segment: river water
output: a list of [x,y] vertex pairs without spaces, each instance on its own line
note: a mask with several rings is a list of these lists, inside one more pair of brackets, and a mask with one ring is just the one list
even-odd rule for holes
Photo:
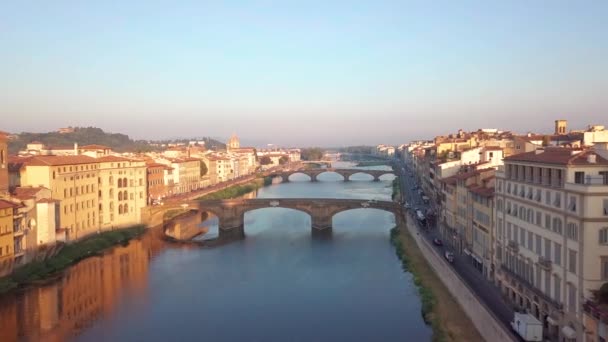
[[[245,239],[215,248],[169,244],[148,234],[124,247],[117,247],[103,256],[87,259],[71,268],[54,283],[34,288],[0,299],[0,341],[200,341],[429,341],[432,333],[421,318],[419,298],[409,273],[404,273],[389,240],[389,231],[394,225],[393,214],[373,209],[359,209],[341,213],[334,218],[331,239],[311,238],[310,216],[290,209],[271,208],[252,211],[245,215]],[[369,176],[361,174],[354,175],[351,182],[342,182],[340,175],[328,173],[319,176],[319,182],[309,183],[305,175],[292,175],[290,183],[270,185],[250,195],[263,198],[282,197],[321,197],[389,200],[392,189],[389,175],[381,182],[368,182]],[[197,222],[186,216],[181,223],[205,226],[203,238],[217,234],[217,218]]]

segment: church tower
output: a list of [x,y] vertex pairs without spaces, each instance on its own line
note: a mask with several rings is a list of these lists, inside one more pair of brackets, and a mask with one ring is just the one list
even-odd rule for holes
[[239,138],[235,135],[237,134],[233,134],[229,140],[227,144],[227,151],[235,150],[240,148],[240,143]]

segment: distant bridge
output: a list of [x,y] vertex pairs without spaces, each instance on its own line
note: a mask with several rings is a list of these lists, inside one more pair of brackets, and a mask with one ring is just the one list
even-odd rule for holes
[[361,173],[371,175],[374,181],[379,181],[381,176],[388,174],[396,175],[394,171],[390,170],[376,170],[354,169],[323,168],[319,169],[302,169],[286,171],[276,172],[270,176],[281,177],[283,182],[289,182],[289,177],[294,174],[301,173],[309,176],[312,182],[317,181],[317,177],[321,174],[327,172],[333,172],[342,175],[344,181],[350,181],[350,177],[355,174]]
[[311,218],[312,233],[325,232],[331,232],[333,217],[340,212],[356,209],[377,209],[393,213],[397,224],[402,222],[401,208],[396,202],[358,199],[301,198],[276,198],[262,199],[251,199],[212,200],[208,201],[191,201],[180,204],[157,206],[150,206],[142,209],[142,221],[150,227],[158,226],[164,224],[164,216],[169,210],[188,209],[212,213],[219,218],[219,238],[244,238],[244,216],[246,212],[263,208],[285,208],[297,210],[308,214]]
[[311,164],[324,165],[327,167],[331,167],[332,165],[331,161],[324,160],[314,161],[308,161],[300,160],[299,162],[302,164]]

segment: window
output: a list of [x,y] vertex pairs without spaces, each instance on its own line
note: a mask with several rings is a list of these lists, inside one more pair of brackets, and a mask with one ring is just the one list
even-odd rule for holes
[[555,196],[554,205],[554,206],[559,208],[560,206],[561,208],[561,193],[556,192]]
[[606,256],[602,256],[601,259],[601,275],[603,281],[608,280],[608,257]]
[[577,252],[569,249],[568,252],[568,262],[569,266],[568,269],[570,273],[576,274],[576,266]]
[[578,184],[584,184],[585,173],[581,171],[577,171],[576,173],[575,171],[575,183]]
[[604,199],[603,202],[603,213],[604,215],[608,215],[608,199]]
[[510,240],[512,239],[511,230],[511,223],[507,222],[507,239]]
[[562,227],[562,223],[561,219],[560,219],[556,217],[556,218],[553,219],[553,231],[558,234],[562,235],[563,234]]
[[605,245],[608,244],[608,228],[603,228],[599,230],[599,244]]
[[558,265],[561,266],[561,244],[557,243],[554,243],[554,258],[553,262]]
[[542,254],[542,239],[540,235],[536,234],[535,233],[536,239],[536,254],[539,256],[543,255]]
[[542,193],[541,189],[537,189],[536,192],[535,201],[540,202],[541,202],[541,193]]
[[517,195],[518,193],[518,184],[514,184],[513,193],[513,195]]
[[533,199],[533,191],[531,187],[528,188],[527,198],[531,200]]
[[568,210],[573,211],[571,212],[576,212],[577,204],[577,198],[575,196],[571,196],[570,199],[569,205],[568,206]]
[[533,251],[533,242],[534,234],[530,231],[528,231],[527,244],[527,246],[528,250]]
[[576,224],[572,223],[568,223],[567,228],[567,237],[572,240],[577,241],[578,241],[578,227]]
[[573,284],[569,283],[567,284],[568,290],[568,308],[570,312],[575,312],[577,311],[576,304],[577,303],[576,296],[576,289]]
[[545,228],[550,230],[551,228],[551,216],[549,214],[545,214],[545,225],[544,223]]
[[513,241],[518,242],[519,240],[519,227],[515,225],[514,226],[514,234]]
[[117,183],[117,187],[120,188],[122,187],[122,179],[119,178]]
[[533,223],[534,219],[534,214],[533,210],[529,208],[527,211],[527,214],[526,221],[530,223]]
[[551,201],[551,193],[548,189],[545,194],[545,203],[546,205],[550,205]]
[[542,213],[538,211],[536,213],[536,222],[535,222],[537,226],[541,226],[542,224]]
[[559,303],[561,302],[561,280],[558,275],[554,275],[554,300]]
[[509,182],[507,182],[507,193],[510,194],[511,194],[511,183]]
[[551,240],[545,238],[545,249],[544,253],[545,259],[550,260],[551,260]]
[[123,198],[122,197],[122,192],[119,192],[118,195],[118,199],[120,202]]
[[526,230],[523,228],[521,228],[520,235],[520,243],[523,248],[525,246]]
[[124,210],[123,210],[126,215],[128,212],[128,204],[125,203],[124,206]]
[[551,272],[547,270],[546,272],[545,270],[545,294],[550,297],[551,295]]
[[118,213],[121,214],[123,213],[123,207],[124,206],[120,205],[118,207]]

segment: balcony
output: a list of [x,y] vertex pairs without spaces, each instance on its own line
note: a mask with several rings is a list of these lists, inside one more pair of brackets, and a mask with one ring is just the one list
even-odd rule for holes
[[603,176],[587,176],[581,182],[577,183],[570,182],[566,182],[564,187],[566,190],[582,192],[589,193],[601,193],[608,192],[608,183]]

